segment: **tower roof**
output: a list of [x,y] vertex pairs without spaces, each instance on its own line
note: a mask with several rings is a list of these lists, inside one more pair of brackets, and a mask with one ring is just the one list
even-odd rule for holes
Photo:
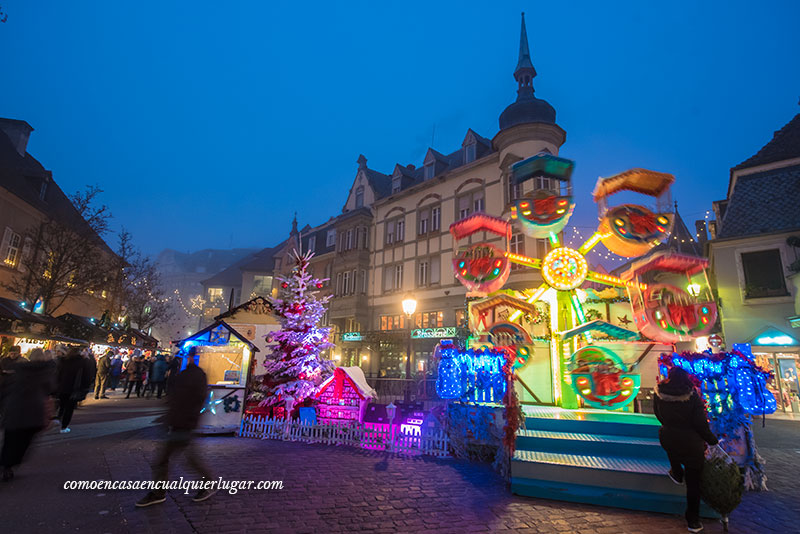
[[532,71],[532,77],[536,77],[536,72],[531,60],[527,36],[526,26],[523,11],[522,15],[521,30],[518,64],[515,70],[515,80],[520,72],[527,69]]
[[499,118],[500,129],[503,130],[519,124],[541,122],[555,124],[556,113],[553,107],[546,101],[535,97],[532,81],[537,74],[531,60],[523,11],[522,16],[518,62],[514,72],[514,77],[518,84],[517,99],[502,112]]

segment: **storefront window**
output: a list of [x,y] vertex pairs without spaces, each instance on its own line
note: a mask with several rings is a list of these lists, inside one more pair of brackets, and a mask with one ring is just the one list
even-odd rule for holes
[[798,353],[762,353],[754,352],[757,365],[774,373],[775,379],[767,386],[776,398],[778,409],[787,412],[800,412],[800,382],[798,382]]

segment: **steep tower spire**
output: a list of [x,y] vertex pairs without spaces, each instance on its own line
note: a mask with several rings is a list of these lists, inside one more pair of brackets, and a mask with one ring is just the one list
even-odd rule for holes
[[518,63],[514,72],[514,77],[518,84],[518,93],[522,94],[523,92],[533,94],[532,80],[537,74],[531,60],[528,43],[527,34],[524,16],[524,12],[522,12],[520,43]]

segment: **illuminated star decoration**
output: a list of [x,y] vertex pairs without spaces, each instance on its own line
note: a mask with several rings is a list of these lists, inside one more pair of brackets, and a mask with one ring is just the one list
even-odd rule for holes
[[224,402],[224,398],[222,399],[214,399],[214,391],[210,391],[205,406],[201,409],[200,413],[204,413],[208,409],[212,414],[216,415],[216,406]]
[[206,302],[202,297],[201,295],[197,295],[197,296],[190,299],[191,303],[193,309],[203,309],[204,306]]

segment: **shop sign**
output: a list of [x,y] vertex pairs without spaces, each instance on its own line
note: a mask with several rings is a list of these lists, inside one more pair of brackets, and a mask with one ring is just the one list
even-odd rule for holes
[[796,345],[798,344],[796,340],[790,336],[783,334],[777,333],[773,335],[766,334],[762,335],[755,339],[755,345],[766,345],[783,346]]
[[412,339],[421,339],[444,338],[449,338],[456,337],[457,333],[457,329],[454,327],[440,327],[438,328],[432,328],[416,329],[412,331],[411,336]]
[[756,336],[751,343],[752,345],[769,346],[787,346],[798,345],[798,341],[793,337],[776,328],[768,328]]
[[345,341],[362,341],[363,337],[361,333],[359,332],[346,332],[342,334],[342,340]]

